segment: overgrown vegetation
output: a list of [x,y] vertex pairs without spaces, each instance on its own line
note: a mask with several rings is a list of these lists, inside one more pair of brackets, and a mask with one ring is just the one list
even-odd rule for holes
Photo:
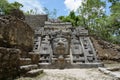
[[21,9],[19,8],[23,7],[23,5],[17,2],[11,3],[10,3],[6,0],[0,0],[0,13],[3,14],[9,14],[11,10],[16,9]]
[[[77,11],[77,16],[76,14],[75,16],[76,12],[72,11],[70,13],[68,16],[60,16],[59,19],[65,22],[71,22],[73,26],[82,26],[88,29],[90,33],[91,34],[101,38],[102,39],[103,39],[112,43],[114,43],[119,44],[120,42],[120,0],[86,0],[86,1],[82,3],[82,7],[81,5]],[[106,11],[105,11],[107,1],[112,4],[111,5],[109,8],[111,13],[109,16],[107,14],[106,16]]]
[[[112,43],[114,43],[119,44],[120,42],[120,0],[86,0],[86,2],[85,0],[79,8],[78,8],[77,12],[71,11],[68,16],[59,16],[58,18],[63,21],[66,22],[71,22],[74,27],[79,26],[83,26],[89,30],[90,34],[94,35]],[[12,9],[19,9],[19,11],[22,6],[23,8],[23,5],[17,2],[11,3],[10,3],[6,0],[0,0],[0,13],[3,14],[3,13],[5,14],[9,14]],[[44,8],[44,11],[47,15],[48,13],[49,18],[56,18],[57,10],[55,9],[52,11],[50,11],[46,8]],[[106,4],[107,2],[111,3],[111,6],[109,8],[111,13],[108,17],[108,15],[106,15],[106,10],[105,12],[106,8],[105,10],[107,4]],[[34,16],[37,12],[37,8],[35,11],[33,10],[28,11],[26,14],[34,14]]]
[[76,16],[74,11],[71,11],[69,15],[67,16],[63,16],[57,17],[64,22],[71,22],[74,27],[79,25],[79,20],[80,22],[79,16]]
[[46,14],[47,14],[50,19],[56,19],[57,15],[57,10],[55,9],[54,8],[51,12],[48,8],[44,7],[44,9],[43,9]]

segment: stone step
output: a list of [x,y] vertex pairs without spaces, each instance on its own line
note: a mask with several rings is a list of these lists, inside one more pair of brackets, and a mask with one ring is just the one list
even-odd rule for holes
[[38,69],[38,65],[34,64],[35,65],[30,65],[20,66],[21,72],[24,73],[28,72],[29,71],[34,69]]
[[38,67],[38,65],[34,64],[32,65],[30,65],[20,66],[20,69],[31,68],[29,69],[34,69]]
[[[53,62],[55,60],[58,60],[58,58],[52,58]],[[70,58],[63,58],[66,60],[70,60]]]
[[22,66],[23,65],[27,65],[31,64],[31,58],[20,58],[20,65]]
[[50,65],[52,63],[48,63],[42,62],[44,63],[39,63],[40,67],[42,65]]
[[120,67],[110,67],[112,68],[107,68],[107,70],[112,71],[120,71]]
[[109,69],[101,67],[97,68],[99,69],[99,71],[103,72],[103,73],[111,76],[116,78],[116,80],[120,80],[120,74],[118,70],[118,72],[110,71]]
[[29,71],[25,74],[25,77],[35,77],[43,73],[43,70],[41,69],[37,69]]

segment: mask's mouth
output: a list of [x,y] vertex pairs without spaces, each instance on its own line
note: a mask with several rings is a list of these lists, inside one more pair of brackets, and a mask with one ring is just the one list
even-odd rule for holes
[[64,54],[65,52],[65,47],[63,46],[60,46],[56,47],[56,52],[59,54]]

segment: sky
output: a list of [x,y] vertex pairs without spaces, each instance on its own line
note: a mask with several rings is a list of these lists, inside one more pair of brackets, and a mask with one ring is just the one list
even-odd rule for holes
[[[53,9],[56,9],[57,11],[57,16],[63,16],[61,15],[65,16],[69,14],[69,12],[73,10],[76,11],[79,6],[81,6],[82,1],[85,1],[83,0],[8,0],[11,4],[12,2],[16,1],[24,5],[24,8],[23,6],[22,10],[27,11],[31,9],[35,9],[33,10],[37,9],[37,13],[41,13],[44,14],[45,13],[43,9],[44,9],[45,6],[49,11],[53,11]],[[110,13],[109,8],[110,4],[108,2],[107,4],[106,11],[107,9],[106,14],[109,14]]]

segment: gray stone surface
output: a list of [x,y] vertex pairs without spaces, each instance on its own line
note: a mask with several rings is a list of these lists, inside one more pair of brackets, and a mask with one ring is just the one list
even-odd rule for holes
[[[116,70],[116,72],[115,71],[110,71],[110,70],[115,70],[115,68],[111,68],[111,69],[110,68],[108,69],[107,68],[102,68],[102,67],[100,67],[98,68],[101,72],[103,72],[103,73],[111,76],[116,78],[116,80],[119,80],[120,79],[120,72],[118,70]],[[117,69],[118,69],[118,68]],[[120,69],[120,68],[119,69]]]
[[19,61],[20,59],[20,63],[21,67],[23,65],[28,65],[32,64],[31,59],[32,58],[20,58]]
[[[82,27],[72,28],[72,25],[69,23],[53,22],[55,21],[51,22],[46,21],[44,27],[38,30],[36,30],[36,32],[35,37],[36,35],[35,41],[34,52],[40,54],[40,60],[39,62],[46,65],[46,63],[51,64],[55,66],[56,64],[56,68],[59,64],[63,65],[60,63],[64,63],[67,64],[63,66],[67,66],[68,64],[73,65],[71,64],[82,65],[83,63],[83,66],[87,65],[87,66],[92,67],[94,64],[95,62],[95,66],[101,66],[102,64],[98,62],[96,55],[96,53],[91,41],[88,35],[88,30]],[[62,55],[62,59],[61,57]],[[99,64],[96,64],[97,63]],[[91,66],[90,65],[91,63]]]
[[25,17],[25,21],[34,29],[41,29],[39,28],[44,27],[44,22],[47,21],[47,15],[26,15]]
[[43,73],[43,70],[41,69],[37,69],[29,71],[25,74],[25,77],[35,77]]

